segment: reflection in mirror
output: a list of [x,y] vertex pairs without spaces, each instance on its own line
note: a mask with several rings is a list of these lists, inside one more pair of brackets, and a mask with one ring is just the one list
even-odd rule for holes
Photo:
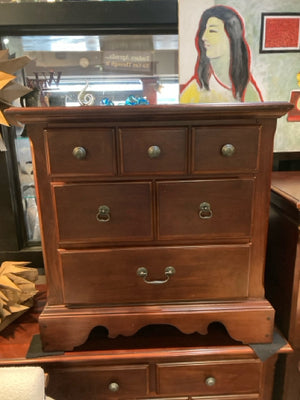
[[2,38],[2,46],[8,49],[11,55],[19,56],[26,55],[33,59],[24,70],[24,84],[35,91],[36,104],[32,104],[34,99],[25,99],[23,103],[27,106],[75,106],[85,104],[96,105],[109,104],[122,105],[130,95],[139,98],[146,98],[150,104],[159,104],[178,103],[178,35],[136,35],[74,36],[13,36]]

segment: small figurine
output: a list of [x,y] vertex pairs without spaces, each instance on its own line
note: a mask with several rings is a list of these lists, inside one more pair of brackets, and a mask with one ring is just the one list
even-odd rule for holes
[[80,105],[83,106],[89,106],[94,104],[95,100],[95,98],[93,94],[85,92],[88,87],[88,82],[86,82],[86,84],[84,87],[79,93],[77,97]]
[[108,106],[114,106],[113,100],[112,102],[108,97],[106,97],[101,100],[101,105]]
[[149,104],[149,101],[144,97],[136,97],[133,95],[131,95],[126,99],[125,104],[126,105],[140,105],[145,104],[143,105]]

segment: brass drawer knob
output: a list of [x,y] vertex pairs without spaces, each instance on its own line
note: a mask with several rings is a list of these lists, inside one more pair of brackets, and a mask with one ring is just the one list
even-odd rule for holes
[[83,147],[79,146],[74,148],[72,153],[75,158],[79,160],[82,160],[86,158],[86,153],[87,155],[86,149]]
[[230,144],[226,144],[222,146],[221,150],[221,154],[225,157],[229,157],[233,156],[234,152],[235,154],[235,150],[236,150],[234,145]]
[[207,202],[202,202],[199,207],[199,217],[202,219],[208,219],[212,218],[213,214],[210,204]]
[[160,156],[161,152],[161,150],[159,146],[154,145],[149,147],[147,152],[149,157],[152,158],[158,158]]
[[210,387],[214,386],[216,383],[216,379],[213,377],[207,377],[205,380],[205,384]]
[[108,389],[112,392],[118,392],[120,388],[119,384],[116,382],[111,382],[110,384],[109,382]]
[[148,284],[152,284],[156,285],[163,284],[169,281],[170,277],[176,273],[175,267],[169,266],[167,268],[166,266],[164,273],[165,275],[165,279],[161,280],[147,280],[148,275],[148,271],[147,268],[143,267],[139,267],[137,270],[137,276],[143,278],[144,282]]
[[100,222],[109,222],[111,217],[110,216],[110,209],[109,207],[105,205],[101,205],[98,209],[98,214],[97,212],[96,219]]

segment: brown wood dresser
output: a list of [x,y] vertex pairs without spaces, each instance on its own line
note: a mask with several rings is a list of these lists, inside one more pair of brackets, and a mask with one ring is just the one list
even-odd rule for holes
[[70,350],[84,342],[95,325],[106,327],[111,338],[132,335],[145,325],[162,324],[174,326],[187,335],[194,332],[205,334],[210,323],[221,322],[234,339],[247,343],[271,342],[274,324],[274,311],[264,294],[264,272],[269,206],[273,142],[277,118],[285,114],[292,106],[288,103],[91,107],[11,108],[5,114],[25,123],[32,144],[48,290],[48,302],[40,318],[40,331],[45,350]]
[[294,352],[280,360],[279,367],[279,373],[283,378],[283,396],[278,398],[285,400],[300,400],[300,171],[289,171],[287,172],[273,172],[272,179],[270,222],[267,253],[266,276],[266,293],[276,310],[276,323],[294,348]]
[[2,331],[0,337],[0,367],[33,366],[41,366],[48,375],[46,394],[55,400],[115,400],[119,399],[196,400],[272,400],[274,365],[279,354],[284,354],[291,351],[290,345],[286,344],[264,362],[260,360],[250,346],[234,341],[221,326],[214,324],[210,326],[208,335],[191,334],[186,336],[171,326],[154,326],[143,328],[133,336],[108,339],[104,330],[96,328],[85,343],[71,352],[44,354],[39,352],[39,348],[28,352],[33,335],[39,334],[38,317],[45,303],[46,295],[43,288],[39,287],[40,291],[36,297],[34,307]]

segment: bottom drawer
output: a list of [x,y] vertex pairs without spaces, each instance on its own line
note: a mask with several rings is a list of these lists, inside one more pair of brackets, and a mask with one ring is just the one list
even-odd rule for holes
[[244,361],[226,361],[198,363],[183,363],[157,364],[157,391],[159,395],[194,395],[198,396],[205,395],[248,394],[256,395],[259,391],[259,386],[261,370],[261,363],[253,360]]
[[[198,301],[209,300],[246,298],[248,294],[248,285],[250,249],[249,245],[212,245],[206,246],[124,248],[114,249],[60,251],[64,283],[64,299],[66,304],[119,304],[160,302]],[[176,272],[167,280],[165,273],[166,268],[172,266]],[[140,268],[144,268],[148,274],[146,281],[137,273]],[[146,282],[159,281],[166,283],[153,285]]]
[[57,400],[73,400],[78,398],[80,392],[80,399],[100,399],[125,397],[126,399],[147,396],[149,392],[149,367],[146,365],[136,365],[132,366],[128,365],[123,366],[102,367],[83,367],[55,368],[49,371],[49,383],[47,387],[47,394]]

